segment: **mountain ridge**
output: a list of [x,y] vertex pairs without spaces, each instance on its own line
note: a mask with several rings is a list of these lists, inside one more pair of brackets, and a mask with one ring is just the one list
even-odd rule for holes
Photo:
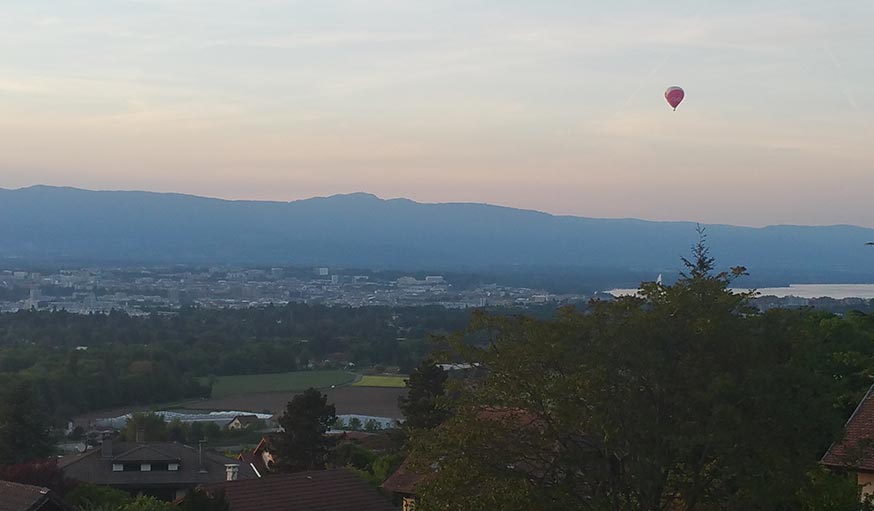
[[[223,199],[168,192],[97,190],[39,185],[24,188],[0,190],[0,258],[21,260],[153,263],[195,263],[328,265],[349,267],[466,269],[563,267],[570,268],[609,268],[633,271],[656,272],[677,270],[680,258],[696,240],[695,222],[571,216],[483,203],[422,203],[403,198],[383,199],[364,191],[285,202]],[[751,271],[792,274],[796,281],[827,278],[874,279],[874,250],[866,250],[864,242],[874,240],[874,229],[849,225],[815,226],[781,225],[751,227],[704,223],[714,256],[720,263],[747,266]]]
[[696,224],[751,229],[764,229],[776,227],[826,228],[837,227],[848,227],[874,231],[874,227],[867,227],[855,224],[840,223],[836,224],[768,224],[760,226],[739,225],[721,222],[704,224],[693,220],[656,220],[633,217],[602,217],[552,213],[540,210],[480,202],[449,201],[445,202],[423,202],[403,197],[383,198],[373,193],[361,191],[340,193],[322,196],[316,196],[285,201],[266,199],[234,199],[206,196],[181,192],[163,192],[133,189],[117,189],[95,190],[71,186],[64,186],[37,184],[16,188],[0,188],[0,192],[20,192],[44,190],[64,190],[78,192],[105,194],[139,194],[159,196],[171,196],[230,203],[291,204],[312,201],[350,198],[351,199],[361,198],[372,199],[376,202],[389,203],[408,203],[423,206],[477,206],[545,215],[554,218],[566,218],[605,221],[628,221],[657,224]]

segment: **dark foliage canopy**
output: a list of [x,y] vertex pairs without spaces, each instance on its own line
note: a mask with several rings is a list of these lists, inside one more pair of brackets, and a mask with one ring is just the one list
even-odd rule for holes
[[284,431],[273,437],[273,445],[278,463],[277,468],[282,471],[293,472],[308,470],[320,470],[326,468],[335,441],[324,434],[336,420],[335,406],[327,404],[327,397],[317,390],[311,388],[295,396],[288,404],[285,412],[279,421]]
[[[588,510],[648,511],[773,510],[835,510],[848,502],[858,502],[858,489],[843,478],[823,474],[817,463],[868,386],[874,362],[874,317],[856,313],[841,317],[805,310],[756,313],[747,306],[748,295],[729,291],[730,282],[743,268],[716,275],[702,238],[687,265],[687,275],[673,286],[645,283],[639,296],[592,304],[585,313],[569,309],[552,321],[482,315],[475,319],[470,331],[453,339],[452,359],[479,364],[483,373],[450,383],[454,415],[432,431],[420,431],[413,439],[413,460],[424,479],[417,509]],[[472,346],[466,342],[474,331],[488,341]]]

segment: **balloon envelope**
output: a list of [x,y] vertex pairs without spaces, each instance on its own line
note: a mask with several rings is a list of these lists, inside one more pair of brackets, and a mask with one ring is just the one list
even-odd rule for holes
[[683,89],[679,87],[674,86],[668,88],[665,93],[665,97],[667,101],[675,111],[677,107],[683,100],[685,95]]

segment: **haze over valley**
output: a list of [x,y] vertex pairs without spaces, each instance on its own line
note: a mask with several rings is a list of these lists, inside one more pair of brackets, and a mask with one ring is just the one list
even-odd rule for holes
[[[447,203],[425,204],[403,199],[384,200],[365,192],[289,202],[232,201],[177,194],[88,190],[39,186],[14,190],[0,189],[0,239],[0,258],[8,263],[128,264],[179,263],[315,266],[401,270],[460,271],[514,274],[574,274],[581,280],[587,275],[605,286],[627,285],[654,278],[658,273],[675,274],[681,267],[680,259],[697,239],[695,222],[654,222],[632,219],[602,219],[561,216],[484,204]],[[874,281],[871,250],[863,244],[874,237],[874,229],[850,226],[770,226],[762,228],[705,225],[711,251],[721,266],[746,266],[751,274],[750,285],[786,285],[792,283],[866,283]]]

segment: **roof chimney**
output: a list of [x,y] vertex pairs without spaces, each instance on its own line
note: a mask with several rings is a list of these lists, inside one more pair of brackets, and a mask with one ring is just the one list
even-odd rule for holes
[[101,458],[106,459],[110,459],[113,457],[112,440],[111,438],[107,438],[102,441],[101,447]]
[[136,442],[137,444],[141,444],[145,443],[145,430],[142,428],[138,428],[136,431]]
[[199,441],[198,452],[198,473],[207,473],[206,469],[203,462],[203,446],[207,441],[204,439]]
[[226,481],[234,481],[238,480],[239,469],[240,465],[238,464],[225,464],[226,472]]

